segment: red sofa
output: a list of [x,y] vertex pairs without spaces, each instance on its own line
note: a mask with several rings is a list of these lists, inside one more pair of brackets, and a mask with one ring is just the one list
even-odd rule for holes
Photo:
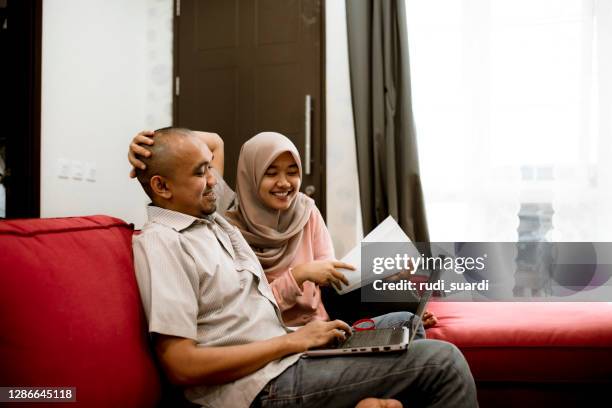
[[[131,246],[132,228],[121,220],[105,216],[7,221],[0,221],[0,386],[13,386],[76,387],[76,403],[64,403],[68,407],[155,407],[160,400],[161,392],[160,378],[149,348],[144,316],[134,275]],[[41,404],[31,403],[35,408]]]
[[[77,389],[77,403],[56,404],[52,406],[123,407],[152,407],[161,404],[175,406],[176,402],[167,402],[165,398],[168,394],[150,349],[133,270],[131,243],[133,228],[121,220],[105,216],[71,218],[0,221],[0,386],[71,386]],[[428,337],[448,340],[462,348],[478,383],[480,407],[525,406],[596,406],[594,398],[607,398],[606,406],[612,404],[612,398],[604,394],[612,384],[612,303],[577,304],[455,303],[431,302],[429,309],[438,315],[439,324],[428,332]]]
[[524,406],[555,407],[612,406],[612,398],[609,392],[612,386],[612,303],[599,302],[587,303],[552,303],[540,302],[522,303],[500,302],[431,302],[427,308],[438,316],[439,322],[437,326],[427,331],[428,337],[452,342],[460,348],[469,363],[478,387],[478,396],[481,407],[520,407]]

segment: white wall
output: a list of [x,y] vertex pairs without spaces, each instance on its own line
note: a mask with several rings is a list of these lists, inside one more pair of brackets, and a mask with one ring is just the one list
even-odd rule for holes
[[[137,182],[128,178],[129,168],[126,157],[128,143],[137,131],[144,128],[168,125],[171,118],[171,52],[168,46],[155,46],[154,42],[168,43],[168,32],[171,45],[171,1],[137,0],[126,1],[118,0],[45,0],[43,10],[41,165],[41,217],[47,217],[104,214],[115,216],[140,225],[145,219],[144,206],[146,199]],[[95,163],[97,180],[91,181],[57,177],[60,160]]]

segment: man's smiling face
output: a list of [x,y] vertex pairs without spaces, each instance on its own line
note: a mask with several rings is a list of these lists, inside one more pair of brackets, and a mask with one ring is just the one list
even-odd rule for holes
[[209,148],[195,137],[178,138],[173,146],[174,162],[173,170],[167,178],[167,182],[171,195],[168,201],[170,209],[197,217],[201,217],[212,214],[216,209],[216,196],[212,188],[218,183],[211,170],[211,163],[213,156]]

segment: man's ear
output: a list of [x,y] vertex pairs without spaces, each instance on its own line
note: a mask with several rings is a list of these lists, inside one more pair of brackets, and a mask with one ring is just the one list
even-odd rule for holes
[[150,186],[153,192],[157,195],[165,199],[169,199],[172,197],[172,193],[164,177],[157,175],[150,178]]

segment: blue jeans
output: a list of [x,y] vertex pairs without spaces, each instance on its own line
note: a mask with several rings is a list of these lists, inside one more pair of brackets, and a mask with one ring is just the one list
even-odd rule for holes
[[415,340],[425,339],[426,335],[424,327],[422,323],[417,316],[410,312],[393,312],[371,318],[374,320],[375,326],[377,329],[400,327],[404,326],[408,327],[410,331],[411,336],[413,328],[416,330]]
[[[301,358],[276,378],[269,382],[253,403],[253,407],[353,407],[362,399],[370,397],[399,399],[406,407],[477,407],[475,384],[469,368],[461,352],[452,344],[440,341],[420,339],[411,343],[406,352],[315,358]],[[374,318],[378,328],[403,325],[413,314],[405,312],[396,312]]]

